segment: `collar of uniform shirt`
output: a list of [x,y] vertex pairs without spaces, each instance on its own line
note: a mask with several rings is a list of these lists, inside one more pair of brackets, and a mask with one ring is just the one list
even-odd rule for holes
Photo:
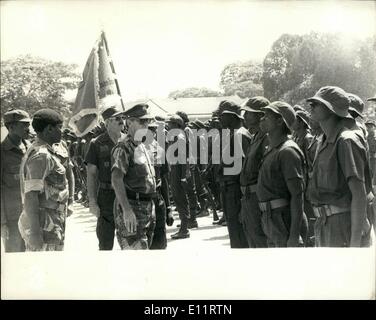
[[279,136],[275,141],[271,141],[269,138],[269,150],[274,149],[272,148],[277,148],[279,146],[284,142],[289,139],[287,138],[289,137],[287,137],[283,135],[281,136]]
[[8,134],[2,143],[2,146],[3,150],[7,151],[12,149],[15,148],[19,149],[19,147],[14,144],[9,137],[9,136]]
[[142,142],[136,142],[132,136],[128,134],[125,138],[130,140],[133,145],[136,146],[140,143]]
[[340,119],[335,126],[331,127],[329,130],[329,131],[328,135],[325,135],[328,143],[334,143],[341,130],[346,127],[347,121],[346,119]]
[[52,152],[53,153],[55,153],[55,151],[52,146],[51,146],[45,141],[39,137],[36,137],[35,142],[38,145],[46,145],[48,150]]
[[260,130],[258,130],[253,136],[251,141],[251,145],[252,144],[262,139],[266,136],[266,133],[265,133]]

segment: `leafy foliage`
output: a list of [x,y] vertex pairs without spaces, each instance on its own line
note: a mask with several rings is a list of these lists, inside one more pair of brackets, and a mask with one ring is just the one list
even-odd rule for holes
[[21,56],[1,62],[1,91],[0,95],[1,109],[1,116],[8,110],[12,108],[16,108],[25,110],[31,115],[40,108],[51,108],[57,110],[67,118],[70,112],[68,103],[64,100],[64,94],[67,89],[73,89],[77,88],[80,78],[76,65],[50,61],[42,58],[27,55]]
[[245,62],[232,63],[225,66],[221,73],[220,80],[220,86],[223,90],[225,96],[237,95],[242,98],[244,98],[263,94],[262,81],[262,76],[263,72],[262,65],[263,64],[252,61]]
[[311,33],[303,36],[289,35],[282,35],[273,45],[271,50],[264,59],[263,84],[265,96],[272,100],[282,99],[292,104],[303,104],[306,98],[313,95],[320,87],[329,85],[338,86],[349,92],[357,94],[365,101],[368,97],[376,95],[376,38],[364,40],[354,39],[338,34],[327,34]]
[[206,88],[201,88],[192,87],[184,89],[172,91],[168,96],[170,98],[183,98],[202,97],[218,97],[224,95],[220,92],[216,91]]

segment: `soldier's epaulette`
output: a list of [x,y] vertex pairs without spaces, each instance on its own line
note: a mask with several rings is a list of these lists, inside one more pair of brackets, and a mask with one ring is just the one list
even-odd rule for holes
[[351,130],[343,130],[339,135],[339,139],[346,141],[346,140],[350,140],[361,148],[365,146],[361,142],[365,139],[361,136],[361,134],[355,131]]
[[92,139],[91,141],[95,143],[96,142],[101,142],[105,134],[106,133],[103,133],[98,136]]
[[291,140],[292,139],[288,139],[281,145],[280,150],[281,151],[287,148],[291,148],[294,149],[304,160],[304,155],[302,151],[295,141]]
[[128,154],[132,153],[134,151],[132,147],[132,141],[127,137],[123,139],[118,141],[114,148],[112,149],[112,153],[113,153],[115,149],[120,148],[122,149]]
[[32,145],[27,152],[28,157],[29,161],[30,159],[40,157],[47,158],[49,157],[51,153],[45,145],[38,146],[34,146]]

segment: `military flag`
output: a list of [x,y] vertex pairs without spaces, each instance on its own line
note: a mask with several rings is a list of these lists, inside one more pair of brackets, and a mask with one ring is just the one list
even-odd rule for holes
[[75,132],[78,137],[82,137],[99,124],[101,113],[107,108],[115,105],[121,107],[124,111],[124,107],[114,67],[109,51],[107,42],[104,31],[102,31],[91,52],[86,63],[83,73],[83,79],[79,86],[73,109],[72,115],[69,121],[69,124]]

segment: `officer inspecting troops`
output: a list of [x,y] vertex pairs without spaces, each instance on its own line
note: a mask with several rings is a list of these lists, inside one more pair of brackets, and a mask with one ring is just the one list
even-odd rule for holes
[[65,229],[65,225],[69,192],[68,187],[68,182],[66,176],[66,170],[60,158],[54,150],[53,145],[61,142],[63,119],[61,115],[55,111],[50,109],[41,109],[33,115],[32,125],[37,135],[36,139],[27,151],[21,164],[20,173],[21,194],[23,202],[23,209],[19,221],[19,226],[20,232],[26,244],[26,251],[62,251],[64,247]]
[[115,229],[113,210],[113,206],[115,198],[115,193],[111,184],[111,151],[122,135],[121,131],[124,126],[124,121],[120,110],[115,105],[102,111],[102,117],[105,122],[106,131],[91,141],[85,157],[85,162],[87,166],[87,184],[89,203],[89,211],[98,218],[97,221],[96,232],[99,243],[99,250],[112,250],[114,245]]
[[313,119],[318,121],[324,133],[322,141],[319,145],[308,187],[308,194],[317,218],[315,229],[317,246],[326,247],[359,247],[363,245],[363,237],[369,233],[370,226],[367,218],[366,207],[366,196],[365,170],[367,159],[366,149],[359,131],[351,130],[355,121],[348,113],[350,102],[346,92],[341,87],[327,86],[319,89],[314,96],[308,99],[312,109],[311,114]]
[[127,135],[117,143],[112,152],[111,180],[116,196],[114,215],[116,234],[119,244],[122,250],[133,249],[149,249],[151,244],[155,225],[155,215],[153,209],[153,198],[155,197],[156,189],[155,172],[150,157],[142,141],[142,133],[146,131],[150,122],[153,117],[148,113],[148,104],[138,104],[123,113],[126,118]]
[[242,194],[241,207],[241,217],[245,235],[247,239],[250,248],[267,248],[267,238],[262,228],[261,217],[261,212],[259,208],[256,192],[258,175],[262,159],[268,145],[268,141],[267,134],[260,129],[260,119],[263,117],[264,113],[261,109],[271,103],[265,97],[257,96],[247,100],[242,109],[245,110],[244,119],[246,127],[252,135],[252,137],[248,151],[245,156],[241,174],[240,175],[240,181]]
[[300,232],[303,215],[304,173],[304,155],[295,142],[289,138],[292,126],[296,120],[295,111],[289,104],[280,101],[276,101],[261,109],[266,113],[261,120],[261,128],[268,133],[269,145],[264,157],[260,170],[257,183],[257,196],[262,214],[261,221],[262,219],[263,229],[267,237],[267,241],[268,247],[298,247]]
[[18,227],[18,220],[22,210],[22,202],[20,188],[20,177],[19,175],[21,162],[30,144],[27,139],[29,134],[29,128],[31,120],[27,112],[22,110],[12,110],[4,113],[4,124],[8,131],[7,137],[1,143],[1,235],[4,241],[5,252],[21,252],[25,251],[25,244],[20,234]]

